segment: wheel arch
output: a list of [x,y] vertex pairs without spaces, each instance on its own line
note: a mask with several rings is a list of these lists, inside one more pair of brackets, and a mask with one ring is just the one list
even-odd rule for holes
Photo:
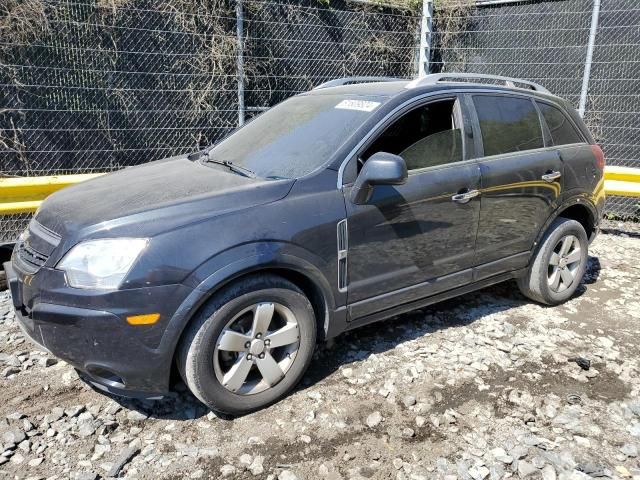
[[320,270],[307,260],[291,255],[280,255],[268,260],[261,256],[245,257],[220,269],[213,272],[200,282],[179,308],[167,327],[159,348],[171,359],[171,364],[174,364],[177,348],[187,327],[210,299],[219,292],[235,283],[252,276],[269,274],[276,275],[288,280],[303,291],[312,305],[316,317],[317,339],[324,339],[329,329],[335,309],[335,300],[329,283]]
[[543,227],[538,234],[534,246],[534,250],[538,247],[542,238],[552,223],[559,217],[567,218],[578,221],[584,227],[590,242],[594,238],[597,232],[598,222],[598,212],[595,206],[588,200],[581,196],[574,197],[566,201],[554,211],[552,215],[548,218]]

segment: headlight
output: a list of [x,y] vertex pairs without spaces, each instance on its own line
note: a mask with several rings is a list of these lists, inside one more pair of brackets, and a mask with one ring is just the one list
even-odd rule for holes
[[106,239],[85,241],[74,246],[63,258],[56,267],[64,271],[69,285],[76,288],[95,289],[117,289],[131,268],[133,264],[148,243],[148,239],[121,238],[117,239]]

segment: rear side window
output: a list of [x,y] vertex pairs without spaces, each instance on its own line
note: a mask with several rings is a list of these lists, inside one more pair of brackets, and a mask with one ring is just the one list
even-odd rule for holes
[[480,125],[484,148],[484,155],[488,156],[540,148],[544,147],[542,131],[538,114],[533,102],[528,99],[510,97],[482,95],[472,97]]
[[584,140],[562,111],[555,107],[545,103],[541,103],[537,102],[546,123],[549,129],[553,142],[555,146],[579,143],[583,143]]

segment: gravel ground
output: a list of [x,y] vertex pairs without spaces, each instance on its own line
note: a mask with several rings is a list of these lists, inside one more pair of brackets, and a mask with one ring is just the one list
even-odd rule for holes
[[533,479],[640,478],[640,361],[640,227],[632,224],[611,224],[592,246],[588,273],[578,295],[563,306],[549,309],[526,301],[511,282],[350,333],[320,347],[302,386],[280,403],[257,413],[234,419],[220,418],[202,408],[185,390],[166,400],[146,403],[105,396],[86,385],[71,367],[38,350],[22,336],[11,313],[7,292],[0,293],[0,478],[87,479],[118,477],[149,479],[207,478],[306,479],[468,479],[529,478]]

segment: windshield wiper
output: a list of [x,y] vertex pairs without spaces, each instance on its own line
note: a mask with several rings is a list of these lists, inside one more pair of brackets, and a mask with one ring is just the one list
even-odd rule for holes
[[208,163],[212,163],[225,166],[234,172],[245,176],[251,178],[257,178],[257,174],[251,170],[246,167],[235,164],[231,161],[215,159],[211,157],[211,152],[216,145],[211,145],[202,150],[193,153],[187,156],[191,161],[204,157],[203,162]]
[[251,178],[257,178],[257,174],[251,170],[247,168],[233,163],[229,161],[224,160],[220,160],[214,159],[207,155],[203,161],[207,163],[212,163],[221,165],[225,166],[234,172],[245,176]]

